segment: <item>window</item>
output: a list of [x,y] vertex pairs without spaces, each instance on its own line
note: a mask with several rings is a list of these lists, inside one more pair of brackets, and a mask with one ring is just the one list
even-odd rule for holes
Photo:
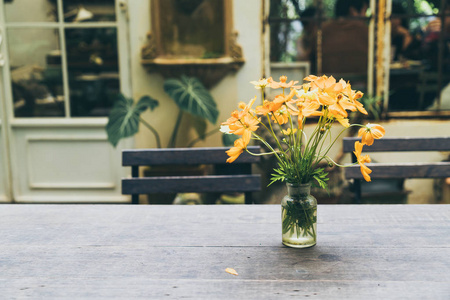
[[389,116],[406,116],[410,115],[425,116],[439,115],[445,111],[450,112],[450,17],[450,6],[442,7],[440,1],[403,1],[393,0],[391,10],[391,35],[389,77],[389,96],[386,104]]
[[18,118],[41,117],[94,117],[107,116],[115,98],[120,91],[120,85],[118,55],[116,6],[114,0],[4,0],[6,34],[8,43],[9,62],[12,90],[14,117]]
[[[398,0],[388,1],[390,7],[379,7],[378,1],[360,0],[270,0],[268,22],[270,29],[270,55],[271,69],[281,63],[288,64],[303,62],[307,64],[311,73],[332,75],[350,80],[355,88],[361,90],[372,99],[376,99],[375,94],[377,84],[383,89],[382,97],[375,101],[387,117],[434,116],[441,116],[450,111],[450,9],[443,7],[439,0],[424,1],[420,0],[402,1]],[[381,23],[377,24],[377,14],[380,10],[386,16]],[[377,53],[385,53],[385,59],[377,58]],[[383,74],[381,82],[376,74]],[[383,45],[381,49],[376,49],[377,45]],[[377,43],[382,40],[391,42]]]

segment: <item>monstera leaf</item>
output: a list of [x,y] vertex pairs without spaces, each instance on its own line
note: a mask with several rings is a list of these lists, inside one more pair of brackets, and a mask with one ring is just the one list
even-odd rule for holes
[[181,110],[185,111],[193,115],[206,119],[215,125],[219,113],[217,109],[215,101],[208,91],[197,78],[182,76],[181,80],[175,79],[169,79],[164,82],[164,91],[174,100]]
[[159,105],[158,101],[148,96],[144,96],[136,103],[134,103],[133,99],[127,98],[123,95],[119,95],[117,100],[110,113],[108,123],[106,127],[109,142],[115,147],[116,147],[120,139],[132,136],[138,132],[140,119],[140,115],[149,108],[153,110]]

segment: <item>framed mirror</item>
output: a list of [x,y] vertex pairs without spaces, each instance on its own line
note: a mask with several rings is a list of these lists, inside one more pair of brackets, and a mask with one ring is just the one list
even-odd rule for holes
[[142,48],[142,63],[150,72],[155,71],[162,73],[166,77],[177,77],[183,75],[194,76],[199,78],[205,86],[210,87],[220,81],[228,72],[239,69],[244,61],[241,47],[237,43],[237,32],[233,31],[231,0],[151,0],[151,30],[148,34],[147,44]]

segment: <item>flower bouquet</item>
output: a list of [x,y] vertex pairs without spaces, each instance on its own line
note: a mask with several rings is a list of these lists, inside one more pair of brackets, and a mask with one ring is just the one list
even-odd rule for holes
[[[288,194],[282,201],[282,236],[284,244],[293,247],[309,247],[316,243],[317,200],[309,193],[311,185],[327,188],[328,174],[320,164],[324,160],[330,165],[346,167],[335,162],[328,154],[330,150],[345,130],[353,126],[361,127],[357,133],[363,140],[355,142],[355,154],[365,180],[370,181],[371,170],[364,164],[371,162],[369,155],[362,155],[363,145],[372,145],[375,139],[383,138],[385,131],[382,126],[375,124],[350,124],[347,113],[357,111],[364,114],[368,114],[359,100],[363,95],[361,91],[352,90],[351,84],[341,79],[337,81],[334,77],[310,75],[304,79],[305,83],[298,85],[298,81],[287,82],[287,77],[283,75],[278,83],[271,78],[251,82],[261,93],[261,105],[252,108],[257,98],[250,99],[249,104],[239,103],[239,109],[232,112],[230,118],[220,126],[222,132],[241,136],[234,142],[234,146],[227,151],[228,157],[227,162],[232,164],[245,150],[253,155],[274,155],[279,165],[274,170],[270,184],[276,181],[287,182]],[[252,139],[260,142],[269,150],[265,153],[257,154],[248,151],[247,146]],[[264,98],[266,88],[281,89],[281,93],[271,101]],[[309,137],[304,129],[307,118],[317,123]],[[336,137],[332,137],[331,129],[337,123],[344,127]],[[272,142],[268,142],[259,131],[265,130]]]

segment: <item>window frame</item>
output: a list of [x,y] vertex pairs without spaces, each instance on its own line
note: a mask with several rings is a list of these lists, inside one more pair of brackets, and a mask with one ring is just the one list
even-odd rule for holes
[[54,21],[36,22],[7,22],[4,13],[4,6],[7,4],[2,0],[0,12],[0,28],[3,34],[3,49],[4,57],[9,58],[9,50],[8,45],[7,30],[11,28],[50,29],[58,30],[59,38],[59,48],[61,55],[62,82],[64,97],[64,116],[56,117],[36,116],[38,117],[17,117],[14,112],[10,64],[6,58],[2,71],[5,90],[6,110],[10,124],[20,126],[28,126],[33,124],[52,127],[57,125],[68,126],[90,125],[95,126],[103,125],[107,123],[107,116],[71,116],[70,103],[70,94],[65,31],[67,29],[115,28],[117,36],[117,59],[119,79],[119,87],[122,94],[131,95],[131,82],[125,78],[130,78],[130,68],[128,58],[128,26],[127,21],[122,14],[128,7],[119,1],[114,0],[115,21],[97,21],[78,23],[65,22],[64,15],[63,1],[69,0],[56,0],[56,11],[58,19]]
[[[370,96],[378,95],[383,97],[383,110],[382,119],[397,118],[448,118],[450,115],[450,110],[445,110],[421,111],[417,110],[407,111],[388,111],[390,90],[389,87],[389,82],[391,75],[390,68],[391,36],[391,19],[401,15],[396,14],[392,15],[392,0],[385,0],[384,30],[382,55],[381,60],[377,63],[383,65],[382,70],[377,70],[376,39],[376,23],[378,20],[377,1],[371,0],[369,2],[370,16],[363,18],[368,20],[369,26],[368,36],[369,43],[367,85],[367,94]],[[270,76],[270,67],[272,63],[270,60],[270,25],[276,22],[285,22],[290,23],[303,20],[299,17],[295,18],[274,18],[270,17],[270,0],[264,0],[264,14],[265,50],[265,60],[264,67],[266,76]],[[430,14],[405,14],[400,16],[413,17],[441,17],[441,33],[444,26],[444,21],[445,16],[450,16],[450,13],[445,13],[444,9],[445,1],[442,1],[439,13]],[[323,22],[333,18],[324,16],[323,0],[318,0],[315,2],[319,11],[315,18],[320,31]],[[440,55],[439,60],[439,77],[442,78],[443,40],[443,35],[441,35],[439,42]],[[321,64],[320,41],[317,52],[317,63],[318,74],[321,74]],[[383,74],[382,80],[376,78],[376,73]],[[377,88],[377,84],[382,86],[381,95]],[[438,93],[439,103],[441,102],[441,93]],[[442,88],[442,79],[440,79],[440,85]],[[278,64],[282,62],[272,62]]]

